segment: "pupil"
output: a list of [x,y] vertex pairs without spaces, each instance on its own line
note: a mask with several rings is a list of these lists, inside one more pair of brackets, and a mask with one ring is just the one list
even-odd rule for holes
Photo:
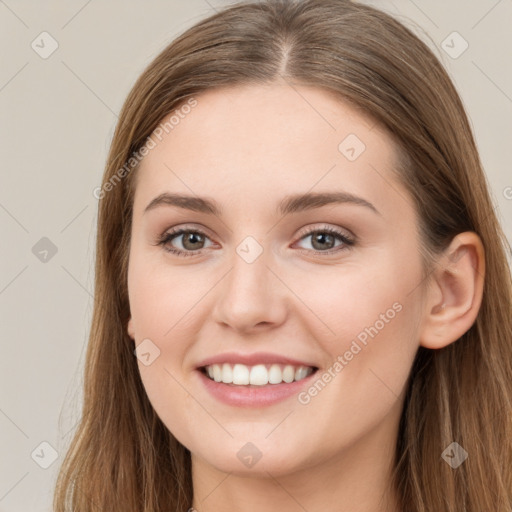
[[[186,248],[187,244],[191,244],[193,245],[196,243],[201,242],[201,235],[200,235],[196,233],[189,233],[188,236],[185,237],[184,242],[185,242],[184,245]],[[197,240],[194,239],[198,238],[197,239]],[[191,248],[194,249],[194,247]]]
[[201,235],[200,235],[197,233],[189,233],[188,237],[186,238],[187,242],[193,245],[201,242]]
[[327,243],[332,242],[333,236],[329,234],[319,234],[315,237],[314,238],[314,242],[317,243],[323,244]]

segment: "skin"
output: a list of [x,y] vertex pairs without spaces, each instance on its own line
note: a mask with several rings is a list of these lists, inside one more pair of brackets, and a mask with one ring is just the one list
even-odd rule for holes
[[[140,374],[149,399],[164,424],[192,453],[194,501],[196,511],[331,511],[370,512],[398,510],[390,476],[406,381],[418,347],[441,348],[457,340],[473,324],[480,305],[483,283],[483,247],[475,233],[462,233],[455,237],[428,281],[423,279],[417,221],[411,197],[392,174],[396,155],[392,139],[369,119],[321,89],[276,83],[211,90],[197,97],[198,105],[144,158],[137,177],[128,278],[131,318],[127,327],[136,347],[148,337],[161,353],[148,367],[139,361]],[[274,405],[257,408],[237,407],[221,404],[206,391],[195,369],[200,360],[225,352],[271,352],[311,362],[324,371],[349,349],[353,340],[397,302],[402,308],[308,404],[299,403],[296,395]],[[347,191],[372,203],[379,213],[357,204],[333,204],[284,216],[274,213],[278,204],[288,193]],[[171,228],[185,226],[207,234],[199,254],[183,257],[168,252],[156,241]],[[213,198],[223,210],[219,216],[163,205],[143,213],[150,201],[164,191]],[[329,226],[356,237],[355,244],[326,256],[304,231]],[[355,134],[367,147],[355,161],[349,161],[337,148],[348,134]],[[250,265],[235,250],[248,235],[256,239],[264,252]],[[236,453],[249,441],[263,454],[252,468],[241,463]],[[167,244],[187,251],[181,235]]]

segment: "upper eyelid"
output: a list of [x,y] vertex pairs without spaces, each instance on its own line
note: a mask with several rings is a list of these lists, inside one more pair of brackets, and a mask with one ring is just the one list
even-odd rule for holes
[[178,226],[165,230],[161,236],[161,239],[171,235],[180,236],[185,232],[194,232],[199,234],[204,235],[210,239],[213,237],[209,233],[211,232],[207,228],[186,225]]
[[348,238],[355,240],[355,236],[351,231],[346,228],[338,226],[335,227],[324,223],[324,224],[319,226],[313,227],[306,227],[299,230],[298,234],[299,240],[303,236],[309,235],[315,232],[330,231],[342,232],[342,234]]
[[[308,226],[301,228],[298,232],[298,234],[305,234],[316,231],[329,230],[338,230],[347,232],[347,236],[354,236],[351,231],[344,227],[337,226],[333,226],[329,224],[324,223],[317,226],[312,227]],[[186,225],[180,225],[164,230],[163,235],[170,233],[173,233],[181,231],[199,232],[205,234],[209,236],[210,230],[202,225]]]

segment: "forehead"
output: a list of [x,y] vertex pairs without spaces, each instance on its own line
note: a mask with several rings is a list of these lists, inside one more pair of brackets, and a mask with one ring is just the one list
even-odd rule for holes
[[164,118],[151,137],[155,145],[143,159],[139,171],[136,192],[136,208],[142,208],[141,198],[147,201],[162,192],[174,190],[190,194],[214,196],[222,202],[246,201],[251,198],[279,199],[283,194],[340,189],[356,194],[379,195],[384,199],[386,194],[396,194],[388,184],[397,159],[393,141],[380,125],[328,91],[313,87],[273,84],[228,87],[206,91],[197,96],[195,106],[180,112],[179,108]]

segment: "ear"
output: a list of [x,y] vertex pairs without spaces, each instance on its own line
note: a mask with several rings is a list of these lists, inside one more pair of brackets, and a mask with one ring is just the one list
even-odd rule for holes
[[420,335],[420,345],[426,348],[435,349],[443,348],[461,337],[473,324],[477,316],[482,300],[485,270],[485,255],[483,245],[478,235],[473,232],[465,232],[457,235],[440,258],[431,278],[426,295],[424,312]]
[[135,338],[135,337],[132,318],[130,317],[128,321],[127,327],[127,331],[130,338],[134,340]]

